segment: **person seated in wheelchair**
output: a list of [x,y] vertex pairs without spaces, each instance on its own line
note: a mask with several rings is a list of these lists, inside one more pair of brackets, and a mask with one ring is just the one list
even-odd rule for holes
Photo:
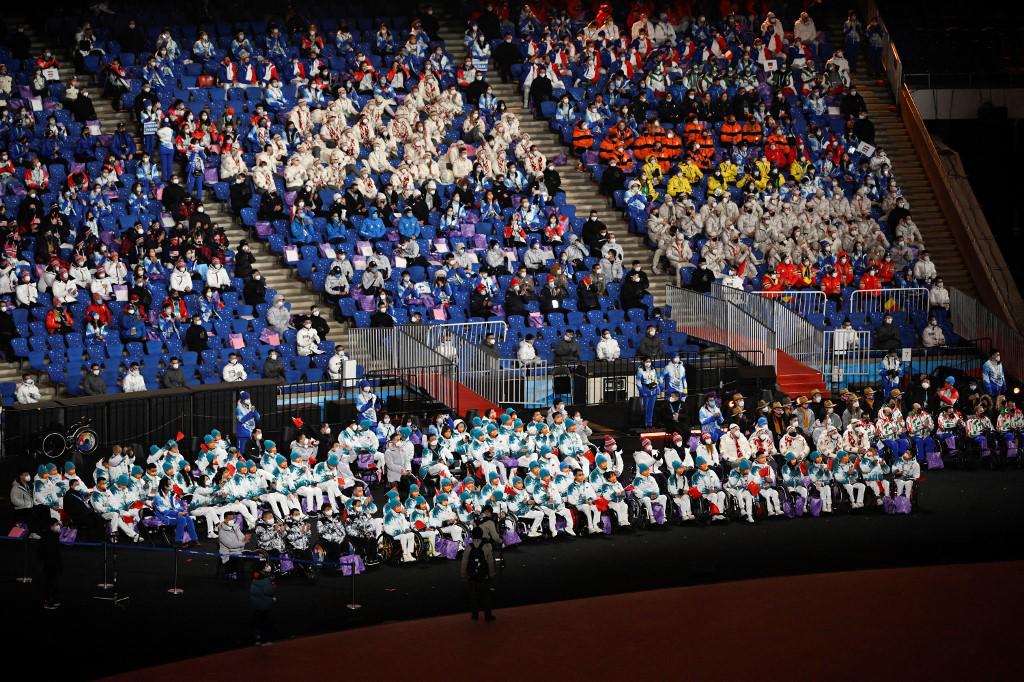
[[[1006,452],[1015,451],[1020,446],[1018,441],[1024,424],[1024,412],[1017,408],[1014,402],[1006,400],[999,412],[996,421],[996,430],[1000,435]],[[999,399],[996,400],[998,407]]]
[[224,511],[228,508],[221,490],[214,486],[207,475],[200,475],[197,480],[197,485],[188,504],[189,513],[195,519],[204,518],[206,526],[206,539],[217,539],[217,526],[222,522]]
[[759,495],[765,500],[767,516],[779,516],[783,514],[777,489],[778,483],[778,476],[772,464],[769,453],[765,450],[760,450],[755,453],[754,460],[751,464],[751,473],[759,488]]
[[301,509],[298,498],[294,495],[295,479],[295,472],[289,467],[287,458],[280,454],[275,456],[276,467],[268,483],[267,491],[259,499],[268,504],[279,518],[284,519],[288,517],[292,508],[297,507]]
[[586,520],[588,533],[592,534],[601,532],[601,512],[597,504],[598,496],[597,492],[588,480],[585,471],[581,468],[577,468],[572,473],[572,481],[568,486],[565,493],[566,503],[576,509],[577,513],[582,515]]
[[541,536],[541,528],[545,515],[536,502],[530,490],[526,489],[525,482],[522,478],[516,476],[511,479],[512,492],[505,495],[505,502],[509,511],[513,513],[520,521],[532,523],[528,531],[528,537],[535,538]]
[[[666,522],[667,496],[662,493],[657,480],[653,477],[651,468],[647,465],[642,463],[637,465],[637,474],[631,485],[634,494],[641,503],[647,514],[647,518],[653,523],[661,526]],[[653,507],[655,503],[659,504],[662,510],[661,521],[657,520]]]
[[427,541],[428,555],[432,556],[436,555],[436,539],[439,531],[431,526],[431,517],[430,510],[427,499],[423,496],[418,496],[413,502],[415,506],[409,513],[409,520],[414,531]]
[[322,461],[315,464],[312,470],[311,481],[321,492],[323,496],[334,511],[338,511],[347,499],[342,491],[344,487],[352,485],[354,478],[347,480],[339,476],[338,467],[341,461],[339,454],[332,452]]
[[420,455],[420,466],[427,468],[428,475],[444,478],[453,476],[450,468],[454,463],[454,455],[447,447],[443,446],[437,434],[432,432],[427,434],[426,441]]
[[907,430],[910,440],[914,447],[914,451],[919,461],[925,461],[927,449],[936,447],[932,436],[935,429],[935,425],[931,415],[923,409],[920,403],[914,402],[907,416],[906,421]]
[[415,536],[412,525],[406,515],[404,508],[399,500],[394,500],[387,505],[384,514],[384,534],[400,544],[402,553],[401,562],[408,563],[416,561],[415,552]]
[[741,514],[748,523],[754,523],[753,508],[755,496],[760,494],[760,484],[756,477],[751,473],[751,465],[749,459],[739,459],[736,465],[729,473],[725,487],[727,491],[737,503]]
[[501,492],[504,488],[499,475],[497,471],[492,471],[487,474],[486,481],[477,494],[478,499],[481,505],[485,503],[493,503],[496,492]]
[[312,558],[312,530],[311,525],[300,510],[292,509],[291,514],[285,522],[285,528],[284,539],[287,552],[290,558],[294,561],[308,562],[302,565],[307,571],[311,566]]
[[[719,521],[726,519],[724,512],[726,508],[726,495],[719,477],[706,456],[699,454],[696,459],[696,469],[691,476],[691,487],[688,493],[693,498],[704,499],[708,504],[712,520]],[[710,434],[705,435],[710,441]]]
[[688,492],[690,485],[687,475],[688,470],[684,463],[680,460],[674,461],[674,470],[667,480],[667,491],[673,502],[679,510],[682,522],[692,521],[695,517],[692,512],[692,508]]
[[806,463],[807,469],[807,476],[810,480],[813,487],[817,492],[822,504],[822,513],[832,513],[832,501],[831,486],[833,479],[832,471],[823,454],[817,451],[812,451]]
[[559,493],[564,499],[568,491],[569,486],[573,483],[574,479],[572,472],[575,468],[580,468],[578,464],[572,461],[564,460],[558,465],[558,473],[554,476],[553,484]]
[[475,492],[464,488],[462,492],[458,494],[457,498],[459,503],[456,512],[460,521],[470,527],[479,510],[478,498]]
[[576,420],[567,418],[564,423],[565,431],[558,440],[558,451],[563,460],[570,463],[572,469],[583,468],[585,472],[589,466],[589,462],[584,455],[590,450],[590,445],[579,432],[580,423]]
[[254,532],[258,549],[273,557],[280,556],[286,552],[285,536],[286,530],[285,522],[277,520],[273,511],[266,509],[257,523]]
[[316,518],[316,528],[319,544],[325,549],[328,560],[334,561],[344,554],[348,554],[351,544],[348,539],[345,522],[339,512],[335,510],[329,502],[325,502],[321,507],[320,512]]
[[560,471],[560,466],[559,453],[555,450],[548,446],[542,446],[537,454],[536,461],[542,469],[546,469],[554,475]]
[[[175,542],[181,545],[186,545],[184,537],[187,532],[190,539],[187,544],[192,545],[196,544],[198,536],[193,519],[189,514],[187,506],[173,488],[170,479],[165,477],[161,482],[157,494],[153,500],[153,515],[160,520],[161,524],[175,526]],[[128,481],[126,476],[120,476],[116,484],[119,490],[127,490]]]
[[967,419],[966,430],[967,436],[974,441],[979,449],[985,449],[989,446],[988,437],[994,430],[991,420],[986,413],[985,407],[979,404],[974,410],[974,414]]
[[892,468],[895,484],[895,496],[905,496],[909,501],[912,497],[912,493],[915,482],[920,478],[921,472],[920,465],[912,453],[908,450],[900,459],[895,462]]
[[890,472],[890,467],[879,455],[877,449],[872,446],[860,460],[858,467],[862,478],[866,485],[875,495],[875,504],[879,506],[883,505],[883,498],[890,496],[890,482],[887,477]]
[[549,470],[545,468],[540,471],[540,483],[534,490],[532,494],[536,504],[548,521],[549,529],[553,538],[558,535],[556,523],[557,517],[561,517],[565,524],[564,533],[571,536],[576,536],[573,526],[573,519],[571,513],[565,504],[563,496],[560,494]]
[[359,553],[366,557],[375,551],[377,537],[383,532],[383,520],[373,516],[367,510],[370,504],[376,512],[376,507],[368,497],[351,497],[346,504],[345,531],[348,539]]
[[783,466],[781,472],[781,476],[784,487],[788,495],[796,495],[801,498],[800,504],[806,509],[807,505],[808,490],[804,484],[804,475],[798,455],[793,452],[786,453],[786,462]]
[[412,517],[413,511],[419,507],[421,501],[426,503],[426,499],[421,490],[419,485],[414,483],[409,486],[407,498],[403,503],[403,507],[407,517]]
[[859,458],[854,457],[851,453],[844,450],[839,450],[832,472],[835,483],[843,488],[850,501],[852,510],[864,507],[864,497],[866,486],[860,479]]
[[464,539],[463,527],[460,523],[458,515],[452,507],[447,493],[439,493],[434,499],[434,506],[430,511],[429,526],[433,529],[462,546]]
[[630,525],[625,489],[618,479],[620,473],[609,469],[604,475],[604,481],[602,485],[597,491],[600,497],[606,500],[609,511],[613,513],[620,527],[629,527]]
[[903,452],[909,449],[909,440],[907,436],[905,423],[890,406],[885,406],[880,411],[875,426],[877,436],[882,443],[893,452],[893,461],[901,459]]

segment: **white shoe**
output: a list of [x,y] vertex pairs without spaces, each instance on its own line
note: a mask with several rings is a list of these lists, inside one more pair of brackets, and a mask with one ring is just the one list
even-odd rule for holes
[[537,538],[542,536],[542,533],[538,531],[539,532],[532,532],[528,533],[527,537],[530,538]]
[[564,533],[574,537],[576,536],[576,533],[571,529],[567,527],[567,528],[564,529]]
[[623,527],[627,527],[631,525],[627,520],[626,522],[620,523],[620,526]]
[[755,521],[752,516],[749,516],[749,514],[746,518],[747,522],[751,524],[755,523]]

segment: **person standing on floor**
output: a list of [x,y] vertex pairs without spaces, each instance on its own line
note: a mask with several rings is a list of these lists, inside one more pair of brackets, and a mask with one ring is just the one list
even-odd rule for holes
[[464,552],[460,564],[460,572],[462,579],[466,581],[469,594],[471,617],[474,621],[479,620],[479,611],[483,609],[485,621],[493,621],[497,619],[492,612],[492,580],[496,574],[496,570],[491,543],[484,542],[482,529],[478,526],[473,529],[471,542]]
[[261,644],[266,641],[270,623],[270,614],[273,604],[276,600],[274,585],[270,577],[270,567],[267,565],[255,570],[250,587],[250,602],[253,613],[255,644]]

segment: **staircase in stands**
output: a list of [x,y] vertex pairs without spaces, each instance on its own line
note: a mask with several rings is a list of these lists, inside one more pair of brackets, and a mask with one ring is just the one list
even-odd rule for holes
[[[563,154],[567,155],[567,164],[555,166],[561,177],[561,188],[566,193],[566,202],[575,206],[577,216],[585,220],[594,209],[624,250],[624,268],[628,269],[633,260],[639,260],[648,274],[650,282],[649,289],[654,298],[654,306],[665,305],[665,285],[674,283],[669,275],[653,273],[650,268],[653,252],[646,244],[643,236],[630,233],[628,223],[619,211],[610,204],[610,200],[599,194],[597,185],[588,174],[576,170],[575,159],[556,133],[552,131],[548,121],[535,118],[532,111],[522,106],[522,96],[517,82],[502,84],[494,68],[488,71],[488,80],[496,97],[505,101],[509,111],[519,118],[521,131],[529,133],[531,139],[548,159],[553,159]],[[461,64],[467,53],[464,42],[464,20],[448,17],[441,21],[439,35],[452,57],[454,64]]]
[[[931,185],[896,107],[896,101],[886,80],[878,80],[868,73],[866,56],[861,55],[856,68],[850,73],[853,83],[865,100],[870,120],[874,123],[876,132],[875,146],[886,153],[891,160],[893,175],[910,205],[911,214],[922,235],[924,243],[946,287],[955,287],[972,296],[978,295],[973,278],[956,245],[956,240],[944,218]],[[840,24],[830,33],[833,46],[841,46],[845,43]]]
[[[255,268],[259,269],[269,289],[273,289],[290,303],[292,314],[307,314],[312,304],[320,304],[322,312],[329,309],[322,304],[319,293],[313,290],[308,283],[298,279],[294,271],[281,263],[280,259],[253,235],[249,235],[244,227],[233,219],[226,204],[216,201],[211,190],[204,194],[205,210],[215,225],[223,226],[232,249],[236,249],[241,240],[248,239],[255,259]],[[31,24],[23,23],[30,38],[32,54],[37,55],[48,46],[61,61],[60,72],[61,81],[66,85],[76,76],[81,87],[88,87],[103,134],[112,134],[122,121],[133,133],[137,146],[141,151],[141,139],[130,111],[116,111],[109,100],[102,97],[102,83],[96,83],[90,74],[76,74],[73,60],[68,51],[43,39]],[[0,381],[20,381],[22,371],[15,363],[0,364]],[[331,329],[328,340],[346,345],[345,325],[337,321],[328,319]],[[38,374],[37,381],[44,400],[55,397],[58,393],[46,374]],[[21,23],[12,21],[12,27]],[[362,358],[352,358],[361,363]]]

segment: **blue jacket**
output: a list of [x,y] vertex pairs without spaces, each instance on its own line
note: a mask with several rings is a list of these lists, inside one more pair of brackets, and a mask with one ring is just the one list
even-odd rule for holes
[[359,234],[362,239],[367,240],[379,239],[385,236],[386,230],[384,222],[374,211],[361,222],[359,229]]

